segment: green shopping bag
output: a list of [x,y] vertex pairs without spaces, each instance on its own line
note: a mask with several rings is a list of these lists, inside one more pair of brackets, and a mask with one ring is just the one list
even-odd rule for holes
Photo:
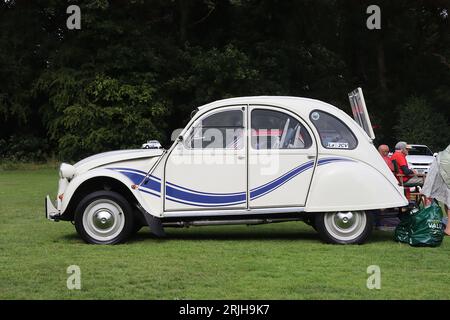
[[427,246],[434,247],[439,246],[442,242],[444,235],[442,220],[442,212],[440,207],[434,200],[433,203],[427,208],[413,210],[409,213],[400,218],[401,221],[397,227],[394,234],[395,240],[401,242],[408,243],[412,246]]
[[394,236],[395,241],[396,241],[409,244],[410,236],[410,231],[412,223],[412,212],[407,213],[399,215],[400,221],[396,228],[395,227]]

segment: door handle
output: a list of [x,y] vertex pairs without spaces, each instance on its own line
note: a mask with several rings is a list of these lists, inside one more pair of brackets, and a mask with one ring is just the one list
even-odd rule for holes
[[240,160],[245,159],[245,156],[243,155],[238,155],[237,159],[238,158]]
[[309,159],[313,159],[317,157],[314,155],[308,155],[307,158]]

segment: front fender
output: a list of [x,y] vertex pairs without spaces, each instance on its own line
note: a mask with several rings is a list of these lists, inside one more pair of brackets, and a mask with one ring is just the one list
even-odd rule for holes
[[149,213],[155,212],[154,208],[150,208],[147,202],[142,198],[142,194],[137,190],[130,188],[134,183],[130,179],[124,175],[118,172],[109,169],[103,168],[96,169],[90,170],[85,173],[78,176],[71,180],[67,186],[64,192],[64,196],[59,209],[62,215],[64,213],[77,190],[83,183],[91,179],[104,177],[107,178],[114,179],[122,183],[131,193],[136,199],[143,209]]
[[408,202],[403,193],[403,189],[394,183],[395,179],[388,180],[390,172],[386,172],[382,173],[368,164],[360,161],[352,160],[347,161],[325,163],[316,167],[310,189],[306,207],[306,211],[311,212],[320,212],[349,210],[367,210],[400,207],[406,206]]

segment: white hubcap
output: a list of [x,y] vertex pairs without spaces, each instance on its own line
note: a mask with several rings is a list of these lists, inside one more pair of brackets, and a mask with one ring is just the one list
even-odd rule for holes
[[121,207],[114,201],[107,199],[98,199],[89,204],[86,208],[83,215],[83,226],[89,236],[98,241],[108,241],[118,236],[123,229],[125,222],[125,218]]
[[364,212],[356,211],[358,212],[342,212],[326,213],[324,219],[324,223],[326,228],[330,235],[339,240],[344,241],[350,241],[355,239],[361,235],[366,227],[367,221],[366,216]]

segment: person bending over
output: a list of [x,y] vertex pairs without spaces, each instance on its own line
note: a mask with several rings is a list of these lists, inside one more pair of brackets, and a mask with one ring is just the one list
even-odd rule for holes
[[428,198],[432,198],[436,200],[444,203],[447,214],[446,228],[444,231],[447,236],[450,236],[450,225],[448,221],[450,218],[450,148],[450,144],[444,151],[440,152],[431,165],[426,179],[421,192]]

